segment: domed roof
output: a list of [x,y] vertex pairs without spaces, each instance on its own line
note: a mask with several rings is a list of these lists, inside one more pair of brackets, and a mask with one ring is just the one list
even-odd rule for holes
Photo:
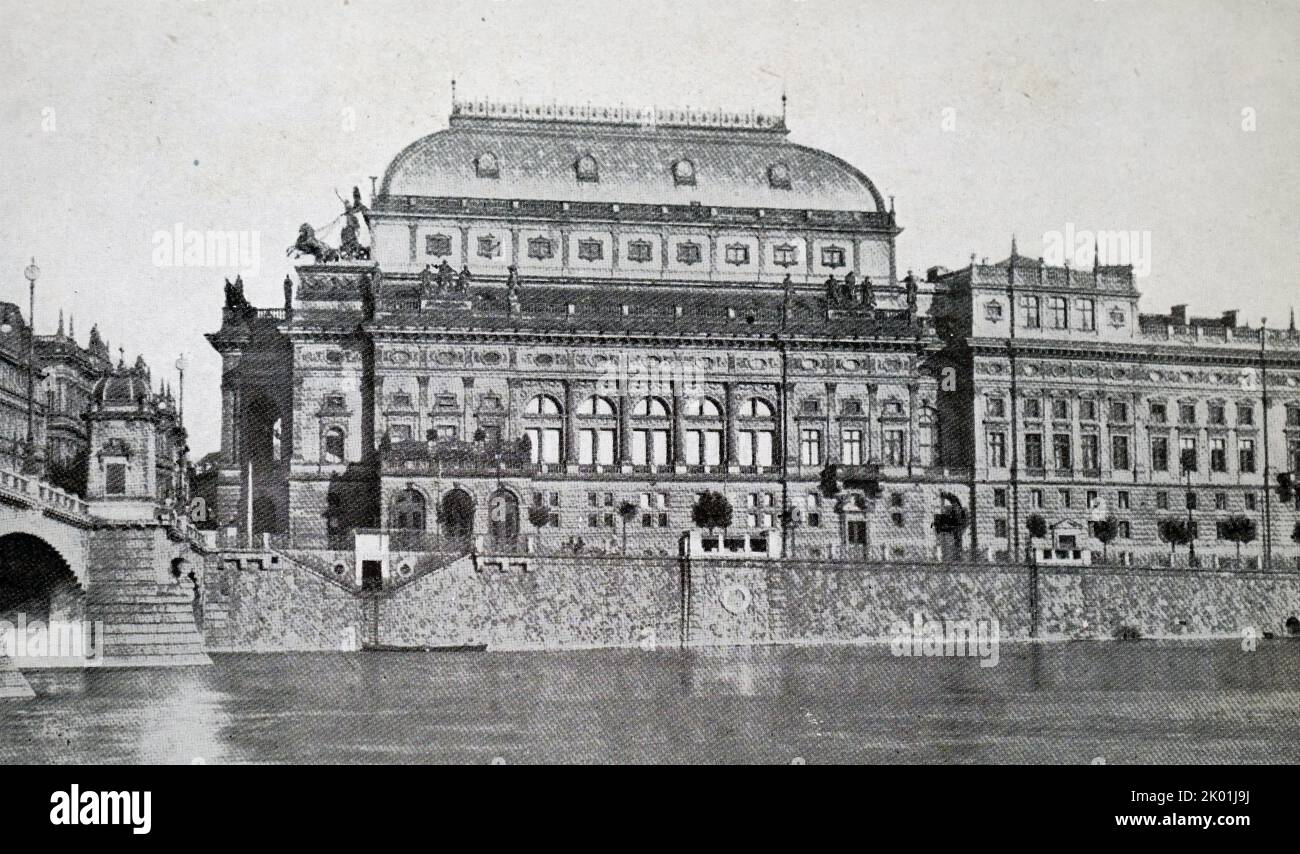
[[381,195],[486,198],[657,204],[699,203],[706,206],[781,209],[884,211],[883,199],[870,180],[850,164],[828,153],[788,142],[783,119],[764,115],[684,111],[655,111],[653,117],[622,108],[531,107],[474,102],[454,104],[449,128],[418,140],[393,159],[383,179]]
[[145,377],[135,370],[127,370],[120,368],[100,379],[94,387],[92,398],[95,404],[106,406],[139,406],[142,401],[151,400],[151,390]]

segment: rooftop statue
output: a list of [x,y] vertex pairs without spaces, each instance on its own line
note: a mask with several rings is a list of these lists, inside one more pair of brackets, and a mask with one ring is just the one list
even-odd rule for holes
[[254,307],[248,302],[244,295],[242,277],[237,276],[233,284],[229,279],[225,280],[224,292],[225,296],[225,308],[231,309],[241,314],[246,315],[255,311]]
[[904,281],[905,287],[907,311],[913,316],[916,314],[918,306],[918,289],[917,280],[910,270]]
[[286,256],[297,258],[306,255],[312,255],[316,264],[340,260],[340,254],[338,250],[332,248],[316,237],[313,227],[308,223],[303,223],[300,227],[297,241],[286,249]]
[[451,292],[454,287],[454,270],[444,257],[437,269],[437,293],[440,295]]
[[873,285],[870,276],[864,276],[861,288],[861,300],[864,308],[871,310],[876,309],[876,303]]
[[369,211],[361,200],[359,189],[354,186],[353,191],[353,199],[351,203],[339,197],[344,204],[346,223],[341,232],[339,254],[343,260],[370,260],[370,247],[363,246],[358,239],[359,227],[358,214],[365,218],[369,230]]
[[519,314],[521,310],[520,297],[519,299],[520,283],[517,269],[514,265],[510,265],[508,269],[507,282],[507,291],[506,296],[508,313],[512,315]]
[[465,295],[469,294],[469,288],[472,281],[472,275],[467,265],[463,266],[456,279],[456,289],[458,294]]
[[422,296],[428,297],[436,293],[437,287],[437,278],[431,264],[426,263],[425,267],[420,274],[421,290]]
[[861,293],[857,285],[856,273],[850,269],[845,275],[843,287],[843,294],[846,304],[860,302],[861,297]]

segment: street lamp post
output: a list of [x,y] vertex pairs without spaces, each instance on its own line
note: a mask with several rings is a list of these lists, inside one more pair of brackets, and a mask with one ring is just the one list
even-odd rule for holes
[[34,419],[34,377],[35,373],[34,352],[34,295],[35,283],[41,272],[33,256],[31,264],[24,271],[24,275],[29,283],[28,346],[27,359],[27,393],[26,458],[24,467],[26,472],[35,472],[37,464],[35,450]]

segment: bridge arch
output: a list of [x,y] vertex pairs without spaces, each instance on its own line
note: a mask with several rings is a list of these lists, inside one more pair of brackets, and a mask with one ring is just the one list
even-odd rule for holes
[[[10,515],[0,511],[0,538],[15,535],[29,535],[43,542],[57,554],[64,564],[75,576],[78,584],[84,589],[88,586],[89,579],[87,570],[85,538],[87,533],[76,526],[46,516],[31,513]],[[0,573],[5,567],[0,562]]]
[[18,613],[24,614],[28,622],[35,620],[81,620],[84,615],[85,590],[80,580],[59,550],[45,539],[32,533],[17,531],[0,535],[0,619],[6,619]]

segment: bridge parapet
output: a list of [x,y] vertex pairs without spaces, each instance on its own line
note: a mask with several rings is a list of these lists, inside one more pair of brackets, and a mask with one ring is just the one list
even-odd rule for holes
[[0,468],[0,499],[5,499],[31,509],[48,510],[65,517],[70,517],[70,521],[81,521],[88,524],[92,521],[88,503],[76,496],[37,478]]

